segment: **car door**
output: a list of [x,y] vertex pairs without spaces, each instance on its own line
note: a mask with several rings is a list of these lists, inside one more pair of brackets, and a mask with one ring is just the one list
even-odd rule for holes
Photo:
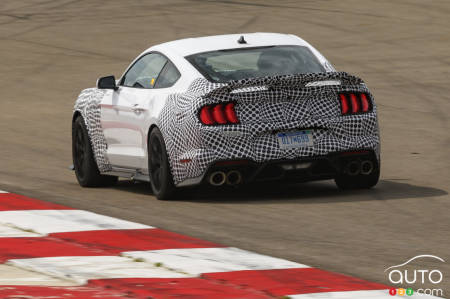
[[107,156],[111,164],[116,167],[135,169],[140,169],[146,159],[146,132],[142,131],[142,126],[148,113],[148,103],[153,95],[153,88],[157,80],[159,75],[167,62],[167,58],[159,53],[150,53],[142,56],[131,66],[122,78],[116,91],[109,91],[102,100],[101,109],[101,121],[104,134],[108,145]]

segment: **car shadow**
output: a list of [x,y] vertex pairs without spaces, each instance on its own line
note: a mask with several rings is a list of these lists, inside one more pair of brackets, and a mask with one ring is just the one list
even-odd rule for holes
[[[434,197],[448,195],[447,191],[435,188],[415,185],[399,180],[380,180],[377,186],[371,189],[342,191],[338,189],[332,181],[328,181],[301,183],[292,184],[279,182],[261,183],[248,185],[237,188],[225,187],[215,187],[207,186],[188,188],[183,188],[176,201],[180,201],[206,203],[234,203],[238,204],[245,203],[266,203],[275,202],[280,203],[287,202],[291,203],[297,201],[302,204],[315,203],[345,202],[377,200],[391,200],[407,198],[419,198]],[[153,195],[149,183],[139,183],[128,181],[120,181],[115,188],[124,191],[147,195]]]

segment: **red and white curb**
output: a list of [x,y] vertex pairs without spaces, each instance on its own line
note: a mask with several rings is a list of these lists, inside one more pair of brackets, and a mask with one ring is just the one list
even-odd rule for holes
[[388,286],[314,268],[302,264],[221,245],[170,232],[153,227],[41,201],[23,196],[0,191],[0,298],[173,298],[281,298],[389,298]]

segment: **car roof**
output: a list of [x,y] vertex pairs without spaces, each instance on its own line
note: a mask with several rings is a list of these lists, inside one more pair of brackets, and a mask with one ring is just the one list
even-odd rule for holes
[[[242,33],[238,34],[219,35],[182,39],[168,42],[153,46],[145,51],[144,53],[152,51],[168,52],[175,53],[181,56],[185,57],[193,54],[218,50],[222,50],[238,48],[246,48],[279,45],[293,45],[308,46],[308,43],[296,36],[291,34],[269,33]],[[246,43],[237,43],[241,36],[245,39]]]

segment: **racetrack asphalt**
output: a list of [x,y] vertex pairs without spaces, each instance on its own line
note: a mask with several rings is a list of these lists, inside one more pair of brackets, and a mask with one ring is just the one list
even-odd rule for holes
[[[180,233],[382,283],[389,284],[384,270],[421,254],[437,255],[448,262],[436,265],[430,260],[421,260],[417,265],[439,268],[444,274],[444,281],[440,286],[448,296],[450,289],[450,195],[450,140],[449,136],[450,86],[450,4],[449,0],[347,1],[255,1],[251,0],[209,1],[189,0],[167,1],[93,1],[3,0],[0,4],[0,71],[2,86],[0,104],[0,189],[115,217],[155,226]],[[68,167],[71,163],[71,117],[74,101],[83,88],[92,87],[98,77],[111,74],[120,76],[129,63],[143,50],[157,43],[187,37],[256,31],[291,33],[299,35],[321,51],[336,68],[362,77],[373,93],[378,106],[382,144],[382,173],[380,183],[372,190],[349,192],[338,191],[332,181],[290,185],[278,184],[249,187],[239,191],[218,192],[212,188],[188,190],[183,199],[172,202],[156,201],[148,185],[122,181],[115,188],[81,189]]]

